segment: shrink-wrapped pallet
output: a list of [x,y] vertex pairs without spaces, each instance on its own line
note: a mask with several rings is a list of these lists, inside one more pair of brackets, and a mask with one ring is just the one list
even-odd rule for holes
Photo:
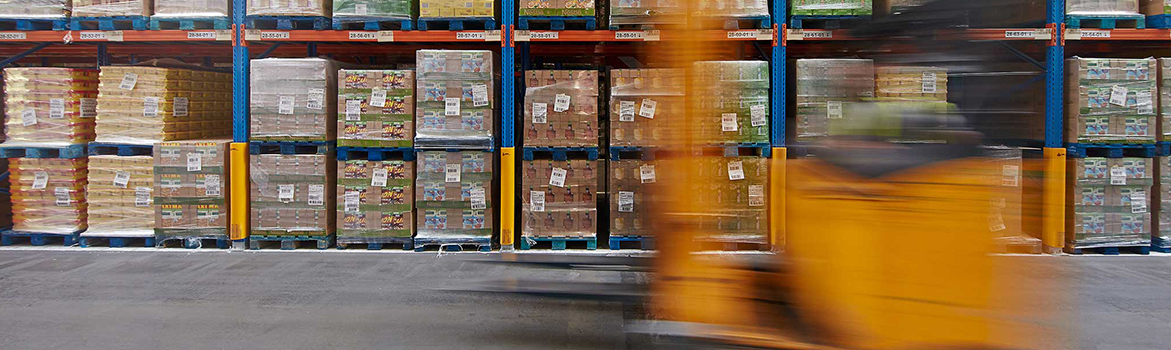
[[155,181],[154,186],[154,216],[156,241],[160,245],[171,239],[197,240],[202,239],[228,239],[227,225],[229,217],[227,195],[229,189],[228,140],[190,140],[155,144],[153,159]]
[[676,139],[678,128],[683,127],[682,119],[685,106],[683,71],[675,69],[615,69],[610,71],[610,146],[640,147],[661,146]]
[[769,64],[764,61],[711,61],[695,63],[693,88],[695,92],[692,103],[699,103],[699,111],[696,135],[702,142],[712,144],[764,144],[770,142],[769,103]]
[[247,5],[247,15],[268,16],[330,16],[333,8],[333,4],[332,0],[248,0]]
[[798,59],[795,64],[796,76],[796,113],[795,134],[798,142],[809,142],[830,135],[830,121],[844,118],[843,104],[873,97],[875,92],[875,71],[872,60],[864,59]]
[[152,156],[132,156],[100,155],[89,157],[87,182],[85,194],[88,207],[88,228],[81,236],[86,237],[154,237],[153,203],[152,198],[154,178],[152,160]]
[[1155,59],[1103,59],[1074,57],[1066,61],[1066,142],[1089,143],[1154,143],[1157,126],[1154,99],[1157,93],[1156,81],[1158,70]]
[[1065,2],[1067,15],[1093,16],[1097,17],[1106,16],[1130,16],[1139,14],[1139,0],[1068,0]]
[[413,143],[415,119],[414,72],[409,70],[355,70],[343,69],[338,73],[337,116],[338,146],[363,147],[411,147]]
[[315,58],[267,58],[252,60],[250,66],[250,129],[251,141],[325,141],[336,140],[337,97],[336,90],[338,67],[333,60]]
[[417,231],[416,238],[437,239],[452,238],[490,238],[493,233],[493,224],[494,220],[493,161],[492,153],[478,151],[425,151],[417,153],[415,188],[415,203],[417,219]]
[[524,147],[597,147],[599,143],[598,134],[599,121],[598,114],[598,71],[574,70],[526,70],[526,91],[524,97]]
[[188,69],[144,66],[106,66],[101,68],[99,91],[97,102],[96,141],[112,143],[148,145],[165,141],[219,137],[229,135],[231,128],[231,74]]
[[791,4],[790,11],[791,15],[799,16],[868,16],[872,14],[873,10],[873,2],[870,0],[794,0]]
[[250,162],[249,174],[251,179],[250,212],[251,236],[326,236],[334,234],[336,211],[336,162],[332,154],[254,154],[249,156]]
[[334,0],[332,12],[333,14],[332,20],[335,22],[346,23],[354,23],[369,20],[396,19],[401,19],[410,20],[412,17],[412,2],[409,0]]
[[151,17],[189,18],[212,17],[228,17],[232,15],[230,0],[199,0],[195,1],[179,0],[154,0],[154,13]]
[[153,0],[72,0],[72,17],[106,17],[129,16],[151,16],[153,11]]
[[74,234],[87,228],[87,203],[85,197],[88,158],[83,157],[71,159],[45,158],[10,158],[10,168],[12,185],[13,229],[17,231],[56,234]]
[[385,238],[411,238],[414,231],[414,179],[415,173],[413,161],[395,160],[374,161],[357,159],[338,161],[337,205],[337,239],[339,244],[383,243]]
[[1069,159],[1068,173],[1066,248],[1073,249],[1138,246],[1148,246],[1151,242],[1151,210],[1152,186],[1154,182],[1154,158],[1106,158],[1089,157]]
[[596,195],[599,189],[599,160],[562,160],[536,159],[524,161],[522,167],[522,183],[521,188],[523,237],[596,237],[598,220]]
[[96,99],[98,95],[98,71],[89,69],[53,68],[5,68],[4,72],[5,110],[5,145],[26,145],[59,146],[86,143],[94,140],[94,118],[96,114]]
[[418,50],[416,65],[417,96],[415,133],[415,146],[422,148],[458,148],[462,147],[493,148],[493,132],[495,124],[494,101],[493,55],[491,51],[473,50]]
[[494,6],[494,0],[419,0],[419,18],[447,18],[470,17],[492,17],[495,15]]
[[0,18],[37,19],[64,19],[68,17],[71,10],[71,0],[0,0]]

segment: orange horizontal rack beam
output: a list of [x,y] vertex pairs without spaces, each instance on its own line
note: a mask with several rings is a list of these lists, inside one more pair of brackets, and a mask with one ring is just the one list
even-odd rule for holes
[[0,31],[0,43],[13,42],[58,42],[62,43],[79,42],[183,42],[187,41],[200,42],[212,42],[219,41],[230,44],[232,36],[232,30],[120,30],[110,31],[88,30],[76,30],[72,31]]
[[501,30],[429,31],[397,31],[393,30],[383,31],[339,30],[274,30],[250,29],[245,31],[245,41],[276,42],[302,41],[307,42],[462,42],[466,43],[481,42],[501,42]]
[[[1050,40],[1053,33],[1047,28],[982,28],[980,29],[960,29],[940,31],[936,32],[936,39],[943,40],[1015,40],[1029,41]],[[799,41],[847,41],[864,39],[850,36],[848,30],[799,29],[789,29],[786,38],[788,42]]]
[[[520,42],[629,42],[671,40],[678,39],[677,33],[667,30],[575,30],[559,31],[537,30],[517,30],[515,38]],[[774,39],[774,31],[770,29],[743,29],[739,30],[706,30],[698,31],[697,36],[699,40],[712,41],[770,41]]]

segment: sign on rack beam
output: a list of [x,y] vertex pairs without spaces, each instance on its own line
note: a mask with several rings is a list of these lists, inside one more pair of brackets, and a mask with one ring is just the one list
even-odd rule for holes
[[23,32],[0,32],[0,40],[27,40],[27,35]]
[[1106,39],[1111,38],[1111,30],[1097,30],[1075,29],[1067,29],[1065,33],[1065,40],[1072,40],[1095,39]]

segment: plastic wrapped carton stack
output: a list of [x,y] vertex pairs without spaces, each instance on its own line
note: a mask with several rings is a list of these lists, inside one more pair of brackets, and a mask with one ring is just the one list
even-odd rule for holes
[[702,0],[698,2],[695,14],[700,16],[721,17],[760,17],[769,15],[767,1],[757,0],[740,1],[720,0]]
[[661,194],[661,188],[656,184],[671,183],[673,177],[671,173],[658,170],[657,166],[660,162],[653,160],[631,159],[610,160],[609,166],[610,174],[607,188],[609,197],[610,233],[610,237],[637,237],[653,235],[654,231],[655,210],[663,207],[655,204],[662,203]]
[[417,89],[415,146],[423,148],[456,148],[460,147],[489,148],[493,146],[494,105],[493,55],[491,51],[468,50],[417,50]]
[[371,19],[389,19],[393,18],[412,19],[412,2],[408,0],[333,0],[332,19],[335,22],[348,23],[358,22]]
[[768,158],[753,156],[741,156],[739,157],[708,157],[700,158],[700,178],[707,180],[700,183],[691,184],[692,190],[702,194],[701,203],[707,203],[714,215],[707,216],[700,220],[701,231],[712,233],[698,238],[724,242],[767,243],[768,225],[768,210],[766,193],[768,186]]
[[126,16],[148,16],[152,15],[153,9],[153,0],[73,0],[72,17],[103,17]]
[[830,135],[830,121],[843,118],[842,104],[875,96],[875,71],[872,60],[862,59],[798,59],[796,63],[796,120],[795,131],[798,142],[809,142]]
[[697,136],[707,143],[722,144],[765,143],[770,142],[769,113],[769,84],[768,61],[715,61],[713,62],[696,62],[695,67],[695,82],[696,96],[693,101],[700,104],[699,110],[703,115],[698,124]]
[[84,192],[86,186],[88,158],[83,157],[71,159],[43,158],[14,158],[10,160],[14,230],[39,233],[60,234],[73,234],[87,229],[87,205]]
[[68,17],[71,9],[71,1],[67,0],[0,0],[0,18],[41,19],[64,19]]
[[60,146],[87,143],[94,140],[94,118],[96,114],[96,98],[98,94],[98,71],[86,69],[54,68],[5,68],[4,72],[6,145],[45,145]]
[[527,0],[520,2],[519,16],[558,16],[591,17],[595,16],[595,2],[592,0]]
[[1109,247],[1146,246],[1151,243],[1151,196],[1155,163],[1153,158],[1104,158],[1088,157],[1071,159],[1068,166],[1069,176],[1066,239],[1066,249],[1079,249]]
[[247,11],[247,15],[268,16],[331,16],[331,11],[333,8],[332,0],[248,0]]
[[876,68],[876,88],[875,93],[879,100],[888,101],[930,101],[947,102],[947,68],[908,66],[885,66]]
[[195,1],[173,0],[154,0],[154,13],[152,17],[188,18],[211,17],[227,17],[231,15],[231,5],[229,0],[207,0]]
[[523,226],[522,233],[523,237],[597,237],[597,208],[596,195],[599,188],[599,162],[595,160],[541,160],[524,161],[522,179],[522,220]]
[[411,238],[414,231],[414,162],[399,160],[372,161],[351,159],[338,162],[339,177],[337,187],[338,244],[357,243],[389,243],[384,238]]
[[96,124],[96,141],[101,142],[148,145],[163,141],[206,138],[228,135],[231,129],[231,74],[185,69],[142,66],[106,66],[101,68]]
[[599,143],[598,136],[598,73],[594,71],[531,70],[526,72],[526,91],[524,97],[524,146],[529,147],[597,147]]
[[128,156],[102,155],[89,157],[88,176],[85,195],[88,208],[88,229],[81,236],[94,237],[154,237],[154,226],[152,202],[154,176],[151,156]]
[[609,22],[611,26],[664,25],[682,25],[686,19],[686,2],[671,0],[616,0],[610,2]]
[[1171,58],[1159,58],[1160,73],[1159,77],[1159,99],[1162,133],[1157,140],[1162,141],[1171,141]]
[[228,149],[229,140],[190,140],[186,141],[160,143],[155,146],[153,157],[155,180],[154,215],[156,242],[160,245],[171,239],[228,239],[227,227],[229,214],[227,198],[229,180]]
[[1154,159],[1157,163],[1158,174],[1157,193],[1158,207],[1156,231],[1153,235],[1153,246],[1164,248],[1171,248],[1171,157],[1158,157]]
[[494,216],[493,211],[493,158],[491,153],[480,151],[462,151],[456,152],[434,151],[417,152],[415,202],[418,218],[416,239],[473,238],[490,238],[493,233]]
[[1157,126],[1154,99],[1157,93],[1156,86],[1157,67],[1155,59],[1096,59],[1075,57],[1067,60],[1066,66],[1067,72],[1066,84],[1067,88],[1066,119],[1066,141],[1081,143],[1109,143],[1113,142],[1136,143],[1154,143]]
[[340,70],[338,77],[337,120],[338,146],[365,147],[411,147],[414,134],[415,89],[414,72],[407,70]]
[[493,17],[495,13],[494,10],[494,0],[419,0],[419,18],[443,18],[466,17]]
[[276,236],[285,235],[308,236],[328,236],[334,234],[336,212],[335,191],[337,163],[332,154],[300,154],[294,155],[272,154],[250,155],[251,198],[251,235],[256,236]]
[[680,126],[677,119],[686,107],[684,103],[684,76],[682,71],[674,69],[616,69],[610,71],[610,146],[639,147],[662,146],[664,142],[675,139],[673,131]]
[[873,2],[870,0],[794,0],[791,4],[791,14],[797,16],[867,16],[872,14],[873,10]]
[[1022,151],[1018,148],[998,146],[985,148],[984,153],[995,165],[997,178],[993,179],[992,197],[988,207],[989,212],[988,219],[989,230],[999,243],[1015,246],[1028,245],[1037,247],[1031,251],[1039,252],[1041,242],[1039,238],[1025,232],[1023,222],[1023,209],[1025,183]]
[[1092,16],[1097,17],[1108,16],[1133,16],[1139,14],[1139,0],[1068,0],[1066,3],[1066,15]]
[[338,68],[334,61],[316,58],[265,58],[251,61],[250,88],[251,141],[328,141],[336,139],[337,95],[333,93],[336,89]]

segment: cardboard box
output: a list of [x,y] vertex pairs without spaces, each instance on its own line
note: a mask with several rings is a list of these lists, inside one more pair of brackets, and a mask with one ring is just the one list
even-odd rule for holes
[[294,155],[272,154],[250,155],[251,200],[251,227],[253,235],[278,235],[325,236],[334,234],[336,225],[336,162],[332,154],[298,154]]
[[[338,161],[337,209],[338,243],[377,243],[379,238],[395,238],[412,237],[414,230],[414,162],[398,160],[375,161],[353,160]],[[385,179],[380,176],[383,170],[386,174]],[[375,171],[379,171],[379,178],[375,178]]]
[[493,211],[495,196],[493,189],[493,158],[491,153],[480,151],[460,151],[456,152],[436,151],[417,152],[415,188],[415,203],[418,219],[417,238],[474,238],[491,237],[493,233]]
[[525,0],[519,4],[519,16],[558,16],[591,17],[595,16],[595,2],[592,0]]
[[80,235],[86,237],[154,237],[153,202],[154,173],[151,156],[126,156],[106,155],[89,157],[86,197],[88,220],[88,229]]
[[255,141],[325,141],[336,140],[338,105],[337,101],[338,65],[332,60],[316,58],[265,58],[251,61],[250,88],[251,139]]
[[154,0],[72,0],[72,17],[103,17],[126,16],[150,16],[153,14]]
[[4,100],[6,144],[11,145],[37,143],[42,145],[53,144],[76,144],[94,141],[94,118],[97,114],[96,109],[96,99],[98,95],[98,71],[90,69],[48,68],[4,68]]
[[342,69],[338,74],[337,122],[338,138],[338,146],[361,147],[409,147],[413,146],[415,102],[414,92],[415,86],[414,72],[409,70],[354,70]]
[[155,235],[159,243],[172,238],[203,238],[226,239],[229,219],[229,203],[226,199],[230,189],[228,152],[230,140],[222,139],[159,142],[154,148],[153,160],[154,168]]
[[415,141],[416,146],[443,148],[490,148],[493,144],[493,132],[496,122],[494,110],[494,94],[493,55],[491,51],[468,50],[418,50],[416,57],[417,75]]
[[[524,100],[524,145],[531,147],[595,147],[599,146],[598,133],[599,122],[598,113],[598,71],[538,70],[526,71],[526,90]],[[562,101],[559,106],[558,99]]]
[[1157,129],[1155,97],[1157,93],[1156,83],[1158,68],[1154,59],[1099,59],[1074,57],[1066,61],[1066,142],[1096,143],[1109,142],[1146,143],[1155,142]]
[[231,75],[217,72],[147,66],[106,66],[101,68],[96,121],[96,141],[101,142],[137,144],[151,144],[162,141],[223,137],[229,135],[231,128]]
[[526,237],[597,237],[597,193],[600,186],[599,176],[601,164],[596,160],[540,160],[524,161],[522,165],[522,235]]
[[249,0],[247,3],[247,14],[252,15],[275,16],[321,16],[330,17],[332,14],[333,4],[333,0]]
[[664,146],[669,142],[676,139],[677,128],[682,127],[680,117],[686,107],[683,97],[684,77],[681,70],[671,69],[615,69],[610,71],[610,146],[636,146],[641,147]]

